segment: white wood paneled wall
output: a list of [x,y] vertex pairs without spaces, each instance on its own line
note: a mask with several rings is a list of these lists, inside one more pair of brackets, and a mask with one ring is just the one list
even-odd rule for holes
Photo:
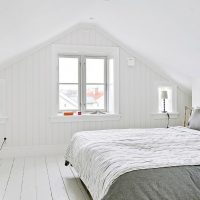
[[192,105],[194,108],[199,107],[200,107],[200,80],[199,78],[194,80],[193,79],[192,88]]
[[[49,44],[39,50],[8,66],[0,71],[0,78],[6,79],[6,105],[5,112],[8,117],[8,121],[4,124],[0,124],[0,138],[7,137],[9,146],[24,146],[51,145],[68,144],[72,134],[78,131],[87,130],[118,128],[131,128],[162,127],[166,127],[166,120],[156,120],[152,118],[152,106],[154,102],[152,97],[153,83],[156,81],[167,81],[159,74],[144,64],[144,62],[137,59],[135,67],[127,67],[127,58],[131,56],[124,49],[120,47],[118,43],[113,42],[109,37],[104,34],[95,26],[80,26],[63,36],[54,43],[59,44],[75,45],[110,46],[116,46],[120,48],[120,113],[122,116],[120,121],[84,122],[60,123],[52,123],[49,118],[51,115],[51,89],[53,84],[57,84],[51,81],[51,45]],[[183,121],[185,105],[191,105],[191,96],[178,88],[178,111],[181,115],[176,119],[171,120],[171,125],[181,125]]]

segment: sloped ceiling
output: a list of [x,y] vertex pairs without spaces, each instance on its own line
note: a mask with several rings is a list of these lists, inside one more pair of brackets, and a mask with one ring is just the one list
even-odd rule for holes
[[144,58],[150,63],[161,68],[174,79],[189,88],[193,78],[200,76],[200,0],[70,0],[0,0],[0,64],[11,58],[45,41],[58,34],[77,23],[83,22],[87,22],[99,24],[104,29]]

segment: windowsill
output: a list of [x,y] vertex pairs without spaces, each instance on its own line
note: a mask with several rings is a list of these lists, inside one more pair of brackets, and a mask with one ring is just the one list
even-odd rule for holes
[[76,115],[68,116],[64,116],[60,114],[58,114],[58,115],[50,117],[51,122],[54,123],[63,123],[72,122],[89,121],[115,121],[120,120],[121,116],[120,114],[90,114]]
[[[158,120],[163,119],[167,119],[168,118],[166,113],[152,113],[153,119]],[[179,117],[179,113],[177,112],[172,112],[174,113],[169,113],[170,117],[170,119],[175,119]]]
[[6,122],[8,118],[9,117],[0,116],[0,124],[2,124],[6,123]]

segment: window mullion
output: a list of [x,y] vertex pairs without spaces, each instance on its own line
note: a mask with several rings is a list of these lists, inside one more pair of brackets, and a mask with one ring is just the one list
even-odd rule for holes
[[84,113],[86,110],[86,58],[87,57],[83,56],[83,105]]
[[105,95],[104,100],[104,108],[107,112],[108,110],[108,101],[109,103],[108,96],[109,98],[108,91],[108,84],[107,86],[108,80],[108,62],[107,64],[108,59],[106,58],[105,57],[104,64],[104,85],[105,83],[104,87],[104,91]]
[[79,108],[78,109],[80,112],[81,108],[81,84],[82,86],[81,81],[81,56],[79,56],[79,64],[78,77],[78,82],[79,80],[78,87],[78,92],[79,98],[78,96],[79,100]]
[[82,80],[83,82],[82,77],[83,72],[82,65],[82,56],[80,56],[80,111],[83,112],[82,107]]
[[86,60],[85,56],[82,56],[81,61],[81,69],[82,67],[81,74],[81,111],[84,112],[86,111]]

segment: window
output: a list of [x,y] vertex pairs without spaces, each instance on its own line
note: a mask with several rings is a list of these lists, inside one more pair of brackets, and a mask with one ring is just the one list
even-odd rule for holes
[[107,85],[107,57],[97,56],[98,57],[86,56],[59,56],[59,90],[59,111],[80,111],[84,112],[95,111],[107,111],[107,92],[108,94]]
[[167,98],[165,100],[165,109],[166,111],[171,113],[173,111],[173,107],[172,92],[172,87],[159,87],[158,90],[159,106],[159,112],[162,112],[163,110],[163,100],[161,96],[163,91],[166,91],[167,95]]
[[170,114],[170,118],[177,118],[179,114],[177,108],[177,86],[173,83],[165,81],[155,81],[153,84],[152,99],[150,100],[151,102],[152,115],[154,116],[154,119],[166,119],[167,114],[163,112],[164,110],[164,98],[165,100],[165,111],[169,113]]
[[[64,111],[81,111],[84,115],[77,117],[76,115],[72,117],[64,118],[64,121],[83,120],[99,120],[116,119],[115,116],[119,117],[120,110],[119,107],[120,103],[119,92],[120,85],[119,76],[119,48],[117,47],[82,46],[53,44],[52,47],[52,54],[51,77],[52,82],[50,96],[51,94],[50,102],[51,106],[50,110],[52,117],[56,120],[62,118]],[[88,115],[91,113],[96,113],[96,111],[102,111],[108,115]]]

